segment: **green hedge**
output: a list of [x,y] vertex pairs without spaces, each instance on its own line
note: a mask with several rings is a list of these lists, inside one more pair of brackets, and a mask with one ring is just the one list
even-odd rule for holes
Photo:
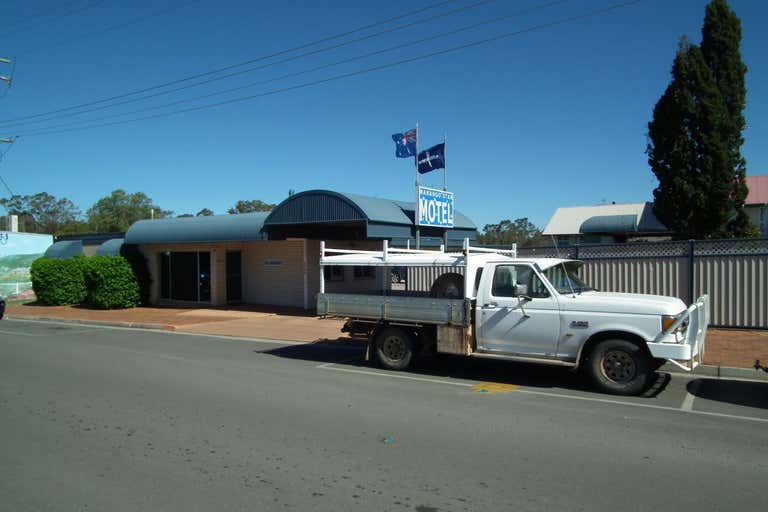
[[123,256],[96,256],[85,259],[84,275],[87,292],[86,300],[88,305],[100,309],[110,309],[129,308],[137,306],[140,301],[140,291],[136,278],[128,261]]
[[44,304],[53,305],[80,304],[86,297],[86,288],[83,269],[85,258],[80,257],[66,259],[40,258],[34,261],[31,266],[31,281],[37,299]]
[[31,279],[34,291],[39,301],[48,305],[58,305],[86,303],[93,307],[101,309],[114,309],[136,307],[140,302],[139,285],[129,262],[121,256],[96,256],[92,257],[78,257],[66,259],[42,258],[35,260],[31,267]]

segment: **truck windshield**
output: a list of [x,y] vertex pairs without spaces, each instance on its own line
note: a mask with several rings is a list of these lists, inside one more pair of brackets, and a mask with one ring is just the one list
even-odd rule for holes
[[578,270],[581,266],[581,262],[572,261],[556,265],[547,269],[543,272],[546,277],[558,292],[562,294],[575,293],[580,293],[586,291],[595,290],[581,280],[577,274]]

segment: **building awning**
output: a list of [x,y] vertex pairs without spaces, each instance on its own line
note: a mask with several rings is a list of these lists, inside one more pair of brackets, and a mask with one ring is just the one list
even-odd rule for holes
[[117,256],[121,254],[121,249],[124,242],[124,238],[115,238],[106,241],[100,245],[95,255],[104,256]]
[[[311,190],[292,195],[282,202],[273,210],[265,221],[264,226],[270,237],[291,236],[311,238],[334,238],[334,229],[340,239],[353,234],[360,238],[377,239],[411,239],[415,233],[415,203],[323,190]],[[454,227],[447,230],[449,240],[460,240],[464,238],[476,239],[476,226],[464,215],[457,211],[454,214]],[[440,238],[443,232],[441,228],[426,228],[421,228],[421,236]]]
[[83,243],[79,240],[74,241],[61,241],[53,243],[45,252],[43,257],[64,259],[83,255]]
[[266,239],[262,229],[269,212],[255,212],[242,214],[142,220],[135,223],[126,231],[125,244],[162,244],[252,241]]
[[566,207],[558,208],[543,231],[543,235],[563,235],[600,234],[619,235],[668,233],[669,231],[658,219],[653,212],[652,203],[630,203],[628,204],[611,204],[581,207]]
[[580,233],[587,234],[612,233],[631,233],[637,231],[637,215],[631,214],[629,215],[601,215],[590,217],[583,222],[580,227]]

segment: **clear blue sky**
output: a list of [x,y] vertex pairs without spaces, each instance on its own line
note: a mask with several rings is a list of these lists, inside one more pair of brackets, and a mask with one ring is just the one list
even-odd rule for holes
[[[413,200],[413,162],[395,158],[391,134],[421,124],[421,147],[438,142],[447,131],[448,186],[456,195],[457,207],[481,226],[507,218],[528,217],[542,228],[558,206],[650,200],[655,181],[644,156],[646,127],[655,103],[666,86],[678,39],[683,34],[699,42],[705,0],[648,0],[595,17],[535,31],[466,50],[350,78],[201,111],[101,128],[32,137],[43,128],[145,108],[293,73],[524,10],[547,2],[496,0],[476,8],[348,46],[166,96],[79,116],[26,125],[0,124],[0,137],[22,135],[0,165],[0,173],[16,194],[48,193],[69,198],[83,210],[115,188],[148,193],[162,208],[192,214],[205,206],[221,214],[239,198],[280,202],[290,189],[324,188],[403,200]],[[4,2],[0,30],[0,55],[17,58],[13,88],[0,102],[0,121],[40,113],[124,93],[262,56],[430,5],[431,1],[340,0],[334,3],[287,0],[279,2],[184,0],[120,2],[92,0],[28,1]],[[496,35],[536,26],[610,5],[611,1],[573,0],[459,34],[315,72],[173,107],[96,122],[126,119],[268,91],[404,59]],[[742,54],[749,69],[746,143],[743,147],[750,175],[768,173],[768,70],[763,66],[768,49],[768,3],[755,0],[731,0],[743,26]],[[322,47],[469,5],[477,0],[457,0],[441,7],[315,47]],[[442,185],[441,172],[426,176],[425,184]]]

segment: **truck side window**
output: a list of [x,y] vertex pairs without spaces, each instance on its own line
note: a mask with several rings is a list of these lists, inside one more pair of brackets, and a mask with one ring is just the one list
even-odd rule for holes
[[498,297],[511,297],[515,296],[514,291],[514,286],[516,282],[516,272],[514,266],[498,266],[495,271],[492,286],[492,295]]
[[501,265],[496,268],[494,275],[492,287],[492,295],[498,297],[516,297],[516,285],[523,285],[527,287],[527,295],[533,298],[544,298],[549,297],[549,293],[540,278],[534,273],[532,268],[522,265]]

